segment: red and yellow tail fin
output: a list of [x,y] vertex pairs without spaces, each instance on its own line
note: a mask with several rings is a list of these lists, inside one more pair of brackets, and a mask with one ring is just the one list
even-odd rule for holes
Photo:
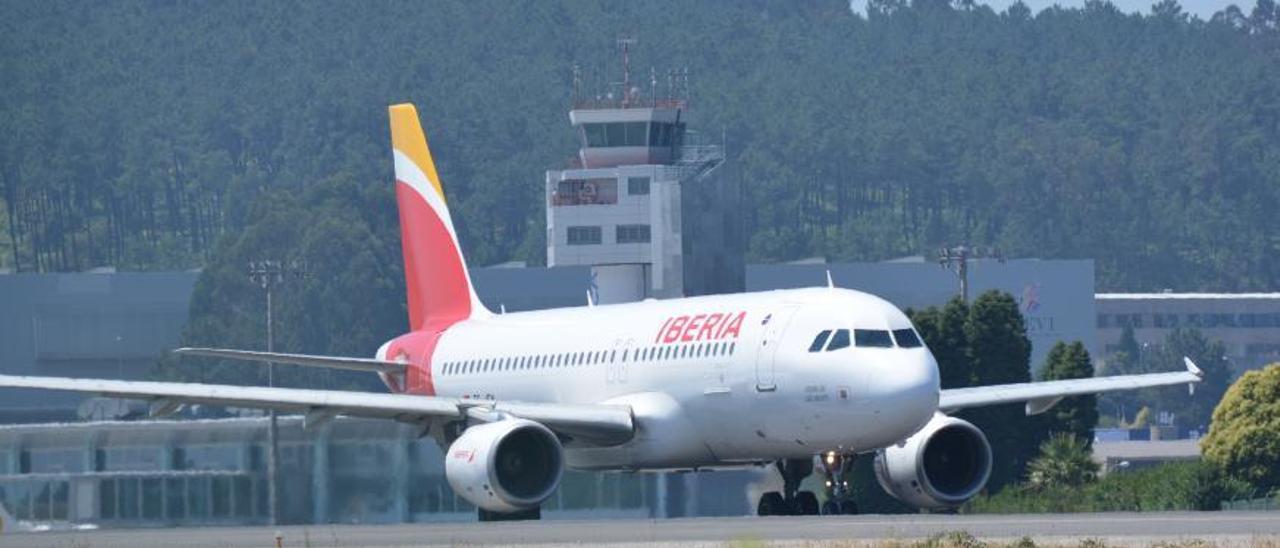
[[399,210],[410,322],[411,330],[440,331],[461,320],[480,314],[489,314],[474,291],[434,163],[415,108],[412,104],[400,104],[389,107],[396,180],[396,193]]

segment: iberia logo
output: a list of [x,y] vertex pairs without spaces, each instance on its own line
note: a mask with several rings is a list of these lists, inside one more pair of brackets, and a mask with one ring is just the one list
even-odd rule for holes
[[745,318],[745,312],[718,313],[674,316],[667,319],[658,330],[654,342],[669,343],[720,340],[730,338],[738,339],[742,324]]

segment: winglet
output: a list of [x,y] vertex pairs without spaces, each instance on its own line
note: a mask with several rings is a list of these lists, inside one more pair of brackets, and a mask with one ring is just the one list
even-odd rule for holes
[[1188,357],[1184,357],[1184,362],[1189,372],[1198,377],[1203,378],[1205,373]]

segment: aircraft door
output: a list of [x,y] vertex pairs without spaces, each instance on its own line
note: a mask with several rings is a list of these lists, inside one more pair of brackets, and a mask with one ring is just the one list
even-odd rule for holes
[[756,356],[756,375],[757,381],[756,388],[758,392],[772,392],[776,390],[775,375],[775,367],[780,343],[786,327],[798,307],[797,305],[785,305],[767,313],[762,322],[762,333]]

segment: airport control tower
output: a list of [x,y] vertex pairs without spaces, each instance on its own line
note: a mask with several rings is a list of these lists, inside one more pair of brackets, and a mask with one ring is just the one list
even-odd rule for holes
[[621,39],[622,79],[596,95],[583,96],[580,71],[575,68],[573,104],[568,116],[581,147],[567,169],[546,171],[547,266],[590,265],[594,302],[606,303],[743,291],[744,283],[739,188],[726,176],[724,144],[709,144],[688,128],[688,72],[670,71],[662,83],[651,68],[648,82],[633,82],[630,69],[630,49],[634,40]]

